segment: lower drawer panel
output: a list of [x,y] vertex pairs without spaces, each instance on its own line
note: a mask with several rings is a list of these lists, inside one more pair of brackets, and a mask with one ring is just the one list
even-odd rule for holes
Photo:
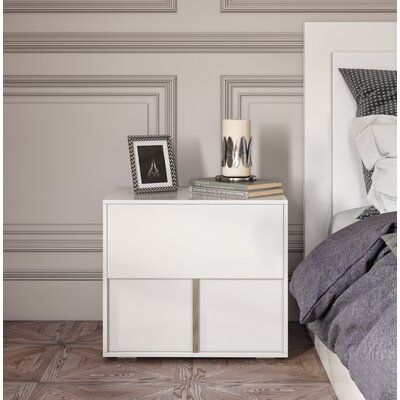
[[192,322],[193,313],[192,300],[192,280],[134,280],[130,279],[124,280],[111,280],[108,284],[108,352],[192,352],[192,339],[193,335]]
[[124,356],[153,357],[166,356],[199,357],[203,356],[214,357],[222,356],[237,357],[285,357],[287,353],[287,302],[285,298],[287,290],[287,280],[233,280],[228,279],[206,280],[110,279],[107,286],[107,294],[105,352],[110,356]]
[[199,309],[200,331],[200,352],[285,352],[286,336],[284,318],[284,309],[287,305],[284,301],[284,280],[200,280],[200,305]]

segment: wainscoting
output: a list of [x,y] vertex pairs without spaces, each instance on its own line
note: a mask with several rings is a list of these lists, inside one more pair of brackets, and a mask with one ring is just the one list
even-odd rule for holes
[[[282,180],[289,203],[289,266],[291,273],[303,257],[303,207],[302,56],[303,46],[302,25],[304,21],[395,21],[395,1],[316,1],[170,0],[98,0],[77,2],[70,0],[10,0],[5,2],[4,69],[4,231],[5,319],[73,320],[101,319],[101,284],[102,250],[101,201],[114,187],[131,185],[127,140],[129,134],[169,134],[173,139],[180,185],[185,186],[191,177],[216,175],[219,171],[221,118],[251,118],[255,138],[254,171],[257,175]],[[292,302],[290,309],[291,319],[297,319],[296,309]],[[171,246],[180,246],[171,237]]]

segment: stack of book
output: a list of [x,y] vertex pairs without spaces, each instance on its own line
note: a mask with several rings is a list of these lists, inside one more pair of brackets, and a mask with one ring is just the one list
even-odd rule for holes
[[264,197],[266,196],[279,195],[283,194],[282,182],[268,180],[258,179],[252,182],[228,182],[216,181],[215,178],[197,178],[190,181],[190,190],[192,193],[208,195],[227,196],[246,198]]

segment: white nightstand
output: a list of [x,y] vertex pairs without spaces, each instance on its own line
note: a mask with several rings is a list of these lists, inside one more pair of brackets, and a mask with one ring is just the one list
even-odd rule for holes
[[193,198],[186,188],[175,193],[135,197],[131,188],[118,188],[105,199],[103,205],[104,218],[103,315],[103,353],[106,357],[288,357],[287,332],[288,328],[287,301],[288,278],[287,263],[287,199],[283,196],[243,200]]

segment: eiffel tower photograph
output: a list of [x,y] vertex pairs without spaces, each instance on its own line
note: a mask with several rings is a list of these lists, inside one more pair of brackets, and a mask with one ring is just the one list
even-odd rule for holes
[[162,183],[167,182],[167,178],[166,163],[164,155],[164,149],[162,145],[138,145],[137,149],[139,158],[138,162],[140,167],[140,177],[143,184]]

